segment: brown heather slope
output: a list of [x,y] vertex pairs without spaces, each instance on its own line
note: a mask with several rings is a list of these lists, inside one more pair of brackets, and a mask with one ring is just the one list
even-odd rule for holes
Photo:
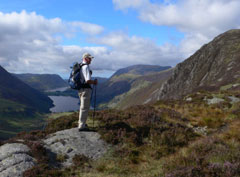
[[178,64],[169,80],[159,89],[155,96],[159,99],[178,99],[188,94],[201,90],[215,91],[221,89],[225,89],[232,88],[236,87],[240,85],[240,30],[236,30],[238,29],[228,31],[216,37],[214,40],[200,48],[196,53],[187,59],[183,62]]
[[[232,102],[229,98],[230,95],[240,99],[240,90],[232,92],[229,91],[222,93],[215,92],[214,95],[223,98],[224,102],[209,105],[205,98],[212,99],[213,92],[200,92],[187,96],[192,98],[192,101],[183,100],[161,101],[151,105],[134,106],[125,110],[104,110],[96,112],[95,123],[95,128],[104,140],[112,145],[108,153],[100,159],[96,160],[88,159],[82,155],[75,156],[74,161],[74,165],[68,168],[55,168],[49,165],[49,157],[42,143],[41,139],[52,133],[62,130],[77,127],[78,113],[74,113],[70,115],[51,120],[44,131],[25,132],[7,142],[14,142],[20,139],[22,143],[27,144],[31,149],[31,155],[38,160],[35,167],[25,172],[24,177],[41,176],[47,176],[106,177],[104,176],[113,177],[125,176],[138,177],[154,177],[158,176],[179,177],[193,176],[200,177],[228,177],[239,176],[240,172],[240,140],[239,136],[240,130],[240,102]],[[64,156],[60,156],[55,160],[60,161],[65,161]],[[88,122],[89,127],[92,127],[92,121],[90,116]]]

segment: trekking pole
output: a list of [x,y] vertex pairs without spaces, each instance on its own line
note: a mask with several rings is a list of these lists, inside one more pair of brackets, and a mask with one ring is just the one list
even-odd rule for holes
[[94,126],[94,119],[96,108],[96,95],[97,85],[95,85],[95,89],[94,92],[95,90],[94,97],[94,106],[93,119],[93,128]]

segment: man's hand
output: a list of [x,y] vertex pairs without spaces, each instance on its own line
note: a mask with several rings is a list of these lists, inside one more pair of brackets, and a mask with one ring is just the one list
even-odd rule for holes
[[90,84],[97,85],[98,84],[98,80],[96,79],[94,80],[89,80],[85,83]]

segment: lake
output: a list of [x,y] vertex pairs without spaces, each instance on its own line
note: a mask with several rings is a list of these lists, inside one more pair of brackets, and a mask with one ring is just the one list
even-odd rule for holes
[[68,96],[49,96],[49,98],[53,100],[53,103],[55,106],[49,110],[52,112],[66,112],[79,110],[79,99],[77,98],[72,97]]
[[59,88],[47,90],[44,92],[54,92],[58,91],[62,92],[67,90],[69,87],[62,87],[60,88]]

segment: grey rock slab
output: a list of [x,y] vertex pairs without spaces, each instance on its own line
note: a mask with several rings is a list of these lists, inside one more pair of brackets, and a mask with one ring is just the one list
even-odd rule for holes
[[232,103],[236,103],[240,102],[240,99],[234,96],[230,96],[227,98],[231,99],[231,103],[234,104]]
[[221,98],[217,98],[215,97],[211,99],[207,99],[207,101],[209,105],[212,104],[216,104],[222,102],[226,101],[225,100]]
[[29,147],[26,146],[26,145],[18,143],[14,143],[10,144],[5,144],[1,146],[0,147],[0,160],[2,160],[9,156],[11,156],[13,154],[22,153],[26,153],[30,151]]
[[23,176],[23,172],[31,168],[36,164],[32,162],[23,162],[21,163],[8,168],[5,170],[1,172],[0,173],[0,177],[21,177]]
[[18,143],[13,143],[11,144],[5,144],[1,146],[0,147],[0,177],[21,177],[24,171],[25,171],[31,168],[36,164],[36,160],[27,154],[30,150],[26,145]]
[[66,161],[61,164],[64,166],[68,166],[72,165],[72,158],[76,155],[82,154],[92,159],[96,159],[101,157],[107,150],[108,149],[108,145],[101,139],[99,134],[95,132],[80,132],[79,133],[78,128],[75,128],[71,129],[60,131],[50,135],[45,139],[43,141],[45,145],[43,146],[50,152],[56,154],[56,156],[61,156],[67,158],[64,160]]

